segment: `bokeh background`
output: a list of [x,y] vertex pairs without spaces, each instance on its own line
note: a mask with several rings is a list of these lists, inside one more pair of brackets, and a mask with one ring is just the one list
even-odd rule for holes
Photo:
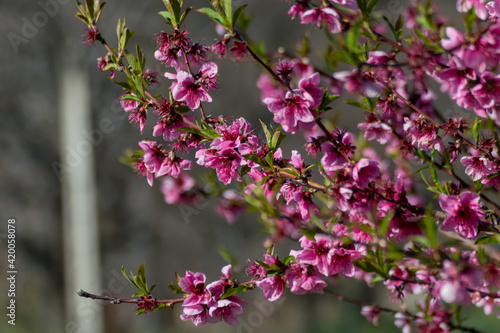
[[[94,173],[98,234],[95,244],[98,258],[95,266],[101,290],[113,296],[128,297],[135,291],[120,275],[121,265],[134,272],[145,261],[148,283],[157,285],[155,296],[169,298],[168,284],[174,282],[174,270],[183,275],[186,270],[205,272],[209,281],[217,279],[225,262],[217,251],[220,246],[227,248],[243,267],[247,258],[261,258],[263,239],[256,215],[245,215],[231,227],[213,211],[214,202],[207,201],[187,213],[176,206],[166,205],[156,183],[152,188],[118,159],[127,150],[136,149],[137,142],[147,137],[127,122],[117,100],[122,91],[95,68],[96,58],[106,54],[100,45],[89,46],[82,44],[83,24],[74,18],[76,7],[73,0],[0,0],[0,144],[0,217],[0,268],[6,273],[6,220],[16,218],[16,263],[18,271],[16,285],[16,326],[8,325],[4,312],[7,301],[5,278],[0,282],[1,332],[60,333],[87,332],[85,327],[79,327],[72,317],[75,313],[93,321],[103,317],[103,332],[137,333],[141,332],[398,332],[390,318],[383,316],[376,331],[359,313],[359,307],[320,295],[295,296],[287,292],[282,301],[270,304],[258,290],[244,295],[249,304],[237,327],[218,324],[195,328],[193,324],[179,320],[181,308],[167,309],[145,316],[135,316],[132,305],[111,305],[85,300],[86,305],[74,309],[69,301],[78,288],[68,290],[66,239],[64,235],[64,181],[54,169],[54,163],[60,163],[71,148],[61,140],[61,109],[65,104],[62,94],[66,87],[84,83],[89,92],[86,102],[91,109],[90,130],[99,130],[103,121],[110,125],[99,141],[92,144],[93,152],[81,158],[90,162]],[[211,115],[244,116],[255,125],[259,119],[269,123],[273,117],[261,103],[255,83],[261,71],[252,61],[233,62],[218,60],[221,87],[213,94],[214,102],[205,107]],[[116,21],[126,17],[128,28],[138,30],[131,43],[143,46],[149,67],[161,73],[165,70],[153,58],[155,33],[168,28],[157,13],[165,8],[160,0],[109,0],[99,24],[102,33],[110,45],[116,44]],[[248,11],[256,16],[249,28],[249,38],[265,41],[266,50],[273,51],[284,45],[289,51],[302,32],[310,31],[314,47],[322,47],[323,38],[314,36],[319,32],[288,19],[288,2],[277,0],[249,1]],[[331,289],[346,296],[370,302],[388,298],[384,288],[368,288],[360,283],[349,283],[339,280]],[[213,24],[204,15],[192,12],[185,23],[191,38],[209,45],[217,36]],[[406,1],[381,1],[378,7],[390,20],[396,20]],[[342,125],[353,129],[361,114],[349,113]],[[73,67],[73,80],[64,79],[69,63]],[[185,0],[186,5],[208,5],[207,1]],[[288,253],[288,243],[277,249],[282,257]],[[154,92],[166,93],[168,86],[166,82]],[[454,13],[454,0],[444,12]],[[245,280],[244,273],[240,271],[235,277]],[[78,287],[98,293],[84,285]],[[244,1],[232,1],[239,6]]]

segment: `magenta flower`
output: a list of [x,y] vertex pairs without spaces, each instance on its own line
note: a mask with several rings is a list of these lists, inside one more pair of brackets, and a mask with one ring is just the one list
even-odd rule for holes
[[197,164],[216,169],[218,179],[225,184],[229,184],[232,180],[241,181],[239,170],[240,165],[246,161],[242,157],[234,148],[224,148],[219,150],[213,149],[202,149],[197,151],[195,155],[197,159]]
[[373,324],[373,325],[378,326],[379,314],[381,310],[380,309],[380,308],[372,306],[363,306],[361,311],[361,315],[362,315],[369,321]]
[[310,109],[310,101],[301,96],[300,94],[296,93],[287,92],[284,99],[272,98],[265,98],[263,101],[274,115],[274,121],[281,124],[284,130],[289,133],[295,134],[299,129],[299,125],[303,123],[312,123],[314,120],[314,116]]
[[269,300],[267,301],[273,302],[279,299],[283,295],[285,284],[284,278],[278,275],[267,277],[261,280],[256,282],[257,287],[263,290],[264,296]]
[[488,10],[489,14],[492,18],[499,18],[500,16],[500,0],[495,0],[487,3],[486,6]]
[[145,153],[143,156],[143,160],[144,164],[149,172],[154,173],[159,171],[164,159],[165,159],[165,155],[162,149],[162,146],[155,141],[142,141],[138,143],[138,144]]
[[222,193],[222,197],[219,204],[213,209],[226,220],[228,224],[233,224],[237,219],[246,209],[244,199],[240,196],[233,190],[226,190]]
[[173,153],[173,156],[164,159],[160,168],[154,176],[159,177],[166,175],[168,175],[174,178],[177,178],[181,172],[181,170],[190,170],[192,167],[192,161],[177,157]]
[[194,325],[197,326],[203,325],[207,323],[213,323],[218,321],[209,315],[209,309],[206,305],[200,304],[195,305],[187,306],[183,308],[183,312],[180,316],[180,319],[184,321],[192,320]]
[[449,231],[454,230],[462,237],[468,239],[472,239],[476,237],[478,232],[478,227],[480,220],[485,214],[481,208],[481,204],[479,202],[480,198],[478,194],[465,191],[458,196],[448,195],[442,193],[439,198],[439,203],[441,207],[449,216],[443,221],[442,230]]
[[481,106],[482,108],[487,109],[493,107],[495,104],[500,103],[500,74],[495,75],[490,72],[485,72],[481,74],[480,83],[474,86],[471,90],[472,95],[474,96]]
[[294,256],[297,262],[314,266],[320,273],[326,276],[341,274],[348,276],[353,276],[355,269],[350,259],[356,260],[360,258],[360,254],[355,250],[349,250],[342,247],[340,242],[335,240],[332,236],[320,234],[315,234],[315,241],[310,240],[304,236],[299,239],[301,245],[304,250],[298,251],[291,250],[290,255]]
[[210,306],[209,310],[209,314],[213,319],[218,321],[223,320],[227,323],[233,326],[237,326],[237,316],[243,313],[243,307],[247,305],[247,302],[239,298],[234,296],[229,297],[224,299],[218,299],[215,303]]
[[356,185],[360,188],[364,188],[368,186],[369,182],[376,178],[380,176],[380,171],[378,166],[378,162],[369,160],[365,158],[361,158],[357,163],[352,172],[352,176],[354,180]]
[[267,74],[263,73],[260,76],[256,84],[259,89],[260,89],[261,93],[261,100],[263,101],[268,98],[279,99],[285,99],[285,91],[283,90],[281,85],[277,85]]
[[197,304],[208,304],[211,296],[209,292],[205,289],[206,276],[202,273],[194,273],[190,271],[186,271],[185,277],[181,278],[179,285],[185,293],[190,295],[184,299],[183,306],[189,306]]
[[200,106],[201,101],[209,102],[213,101],[211,97],[208,93],[208,91],[216,88],[217,84],[216,77],[218,69],[216,64],[212,62],[209,62],[202,65],[195,77],[184,71],[178,71],[177,74],[165,73],[165,76],[170,79],[175,80],[172,84],[170,88],[171,89],[173,98],[177,101],[184,101],[192,111],[196,109]]
[[146,116],[146,109],[142,106],[141,106],[140,102],[133,100],[125,100],[120,97],[120,104],[128,114],[129,113],[128,119],[131,124],[135,124],[140,130],[142,135],[145,128]]
[[323,294],[323,289],[327,286],[327,282],[323,281],[321,276],[318,271],[314,269],[314,267],[303,264],[295,263],[291,263],[285,272],[287,284],[291,287],[290,291],[297,295],[302,295],[310,292]]
[[418,148],[424,151],[435,150],[442,152],[444,149],[444,145],[441,138],[438,135],[438,129],[421,116],[413,120],[408,119],[410,118],[405,118],[404,129],[407,134],[412,140],[412,145],[417,145]]
[[455,28],[450,26],[446,28],[445,32],[447,37],[449,38],[446,39],[442,39],[441,42],[442,47],[446,50],[454,50],[455,55],[456,54],[458,49],[463,45],[467,43],[467,42],[462,33],[461,33]]
[[243,309],[247,304],[247,302],[236,296],[232,296],[222,299],[221,297],[230,285],[230,283],[233,279],[231,270],[233,266],[227,265],[222,268],[223,276],[218,280],[207,285],[207,289],[212,297],[208,313],[214,322],[223,320],[234,327],[237,323],[237,315],[243,314]]
[[163,177],[160,187],[160,191],[163,193],[165,202],[169,204],[173,204],[177,203],[181,204],[187,202],[191,195],[186,194],[195,187],[195,180],[191,177],[185,173],[181,173],[176,179],[171,177]]
[[288,12],[288,13],[292,18],[293,19],[298,16],[299,17],[309,8],[308,5],[308,0],[297,0],[295,4],[293,5],[292,6]]
[[392,128],[388,125],[378,119],[378,117],[371,113],[369,113],[365,122],[359,123],[357,127],[362,130],[365,130],[364,137],[367,141],[376,140],[381,144],[385,144],[392,136]]
[[171,88],[173,97],[177,101],[184,101],[192,111],[196,109],[200,106],[201,101],[211,102],[213,100],[207,92],[205,88],[199,85],[195,84],[195,80],[192,75],[184,71],[179,71],[176,76],[176,81]]
[[321,27],[324,23],[332,33],[340,33],[342,30],[342,26],[340,21],[340,17],[336,10],[330,7],[321,6],[316,8],[309,9],[303,12],[301,16],[301,24],[307,24],[309,23],[317,25],[317,27]]
[[458,0],[456,6],[457,11],[462,13],[466,13],[474,7],[475,11],[476,16],[482,20],[486,20],[488,17],[488,12],[484,0]]
[[460,161],[466,168],[465,173],[470,176],[472,176],[472,180],[475,181],[485,177],[496,173],[496,165],[486,157],[478,156],[465,156],[460,159]]
[[299,81],[299,90],[301,91],[302,95],[305,99],[309,101],[309,109],[316,109],[321,103],[324,90],[320,87],[320,78],[319,73],[315,72],[307,78],[304,78]]
[[229,50],[236,58],[237,63],[241,58],[243,55],[248,54],[247,45],[247,43],[245,42],[240,42],[235,40],[234,42],[233,40],[234,47],[230,48]]

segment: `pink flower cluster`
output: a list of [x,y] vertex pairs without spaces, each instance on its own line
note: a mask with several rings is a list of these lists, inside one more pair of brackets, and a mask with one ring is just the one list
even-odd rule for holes
[[198,326],[208,323],[215,323],[223,320],[234,327],[237,323],[237,316],[243,313],[243,309],[248,303],[236,296],[223,297],[225,291],[231,287],[234,281],[232,276],[231,265],[227,265],[222,270],[223,275],[220,279],[205,286],[206,276],[201,273],[194,273],[190,271],[186,271],[186,275],[180,281],[180,286],[187,295],[182,304],[183,308],[183,312],[180,317],[183,321],[192,320],[195,325]]

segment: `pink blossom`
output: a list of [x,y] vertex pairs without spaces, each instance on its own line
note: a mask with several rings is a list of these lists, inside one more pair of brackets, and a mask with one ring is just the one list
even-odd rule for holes
[[303,12],[301,16],[301,24],[307,24],[309,23],[317,25],[317,27],[321,27],[324,23],[332,33],[340,33],[342,30],[342,26],[340,21],[340,17],[336,10],[330,7],[321,6],[316,8],[309,9]]
[[422,116],[414,120],[410,120],[409,118],[405,118],[404,129],[407,134],[412,140],[412,145],[417,145],[418,148],[425,151],[436,150],[442,152],[444,148],[442,140],[437,134],[438,128],[431,124],[425,119]]
[[367,97],[372,98],[378,97],[380,95],[381,91],[380,87],[376,85],[374,79],[368,72],[364,71],[359,72],[357,69],[353,71],[342,71],[334,73],[332,77],[344,83],[344,87],[349,93],[354,94],[361,94]]
[[301,245],[304,250],[298,251],[290,250],[290,255],[294,256],[297,262],[314,266],[320,273],[326,276],[340,274],[347,276],[353,276],[355,269],[351,261],[359,259],[361,255],[356,250],[343,248],[339,241],[336,241],[332,236],[320,234],[315,234],[315,241],[310,240],[304,236],[299,239]]
[[467,42],[462,33],[461,33],[455,28],[450,26],[445,29],[446,36],[449,38],[445,39],[442,39],[441,42],[442,47],[446,50],[453,50],[457,49],[463,45]]
[[243,309],[248,303],[235,295],[222,299],[221,298],[224,293],[231,285],[233,279],[232,274],[232,265],[227,265],[222,268],[223,276],[218,280],[207,285],[207,289],[212,297],[209,307],[209,316],[213,318],[213,321],[218,321],[223,320],[234,327],[237,323],[237,316],[243,313]]
[[381,144],[385,144],[391,138],[392,134],[392,128],[388,125],[380,120],[378,117],[371,113],[369,113],[365,122],[358,124],[358,128],[365,131],[364,138],[369,141],[374,140],[378,141]]
[[196,109],[200,106],[201,101],[210,102],[213,100],[208,93],[208,90],[214,89],[217,85],[216,77],[218,69],[216,64],[212,62],[207,63],[204,63],[198,72],[194,77],[187,72],[181,70],[176,73],[178,74],[164,73],[167,78],[176,80],[172,84],[170,88],[171,89],[173,98],[177,101],[184,101],[192,111]]
[[236,151],[232,148],[224,148],[219,150],[211,149],[202,149],[197,151],[195,155],[197,159],[197,164],[216,169],[218,179],[225,184],[229,184],[232,180],[241,181],[241,178],[238,170],[240,166],[244,161],[243,157]]
[[479,103],[482,108],[487,109],[493,107],[495,104],[500,103],[500,74],[495,75],[491,72],[485,72],[481,74],[480,81],[481,82],[476,85],[470,90],[472,94],[476,99]]
[[333,175],[342,165],[348,162],[348,159],[350,159],[354,156],[354,152],[356,147],[352,144],[354,143],[354,138],[353,134],[342,130],[336,130],[332,135],[332,139],[322,144],[321,149],[325,154],[321,160],[321,162],[326,172]]
[[227,323],[233,326],[237,326],[237,316],[243,313],[243,307],[247,305],[247,302],[239,298],[234,296],[229,297],[224,299],[218,299],[211,305],[209,309],[209,313],[210,317],[214,318],[218,321],[223,320]]
[[311,292],[323,294],[323,290],[327,285],[327,283],[321,279],[321,275],[313,267],[302,264],[296,263],[291,263],[285,272],[286,276],[287,285],[289,285],[291,289],[291,292],[297,295],[302,295]]
[[270,276],[256,282],[257,287],[263,290],[264,296],[269,300],[267,301],[273,302],[279,299],[283,295],[285,284],[286,284],[284,278],[278,275]]
[[226,220],[228,224],[233,224],[237,219],[245,210],[246,208],[244,204],[245,202],[242,197],[237,194],[234,190],[226,190],[222,193],[222,197],[219,204],[214,208],[217,213],[222,216]]
[[209,309],[205,304],[201,304],[194,305],[183,307],[183,312],[180,316],[180,319],[184,321],[192,320],[194,325],[197,326],[203,325],[207,323],[212,323],[218,321],[209,315]]
[[305,99],[309,101],[310,105],[309,106],[310,109],[315,109],[321,104],[322,98],[324,91],[320,86],[320,78],[319,73],[315,72],[307,78],[304,78],[299,81],[299,89],[302,93],[302,95]]
[[234,47],[228,50],[236,57],[236,61],[239,61],[243,55],[248,54],[247,46],[246,42],[240,42],[235,40],[234,42],[233,40]]
[[[124,95],[120,99],[120,104],[129,115],[128,118],[130,123],[134,123],[140,130],[142,134],[145,128],[146,116],[146,110],[139,101],[124,99]],[[131,94],[134,96],[136,95]]]
[[159,171],[165,157],[164,153],[161,146],[155,141],[145,141],[138,142],[139,147],[146,153],[143,156],[143,160],[146,167],[149,172],[154,173]]
[[374,324],[372,325],[378,326],[379,314],[381,310],[380,309],[380,308],[372,306],[363,306],[361,310],[361,313],[366,319],[372,323]]
[[202,273],[194,273],[190,271],[186,271],[186,275],[180,279],[179,285],[185,293],[190,294],[183,300],[183,306],[189,306],[197,304],[208,304],[210,300],[210,293],[206,290],[205,286],[206,276]]
[[397,327],[402,329],[402,333],[411,333],[411,326],[412,320],[408,317],[402,313],[399,312],[394,315],[395,319],[395,321],[394,325]]
[[159,170],[158,169],[155,175],[156,177],[160,177],[166,175],[168,175],[174,178],[177,178],[181,172],[181,170],[190,170],[192,167],[192,161],[177,157],[172,153],[169,157],[165,158],[162,163]]
[[461,237],[468,239],[474,239],[477,235],[478,231],[478,227],[480,220],[485,214],[481,208],[481,204],[479,202],[480,198],[477,194],[465,191],[460,194],[460,196],[447,195],[442,193],[439,198],[439,203],[441,207],[448,215],[443,222],[442,230],[448,231],[455,230]]
[[476,16],[482,20],[486,20],[488,17],[488,12],[485,5],[484,0],[458,0],[456,6],[457,11],[462,13],[466,13],[467,12],[473,8],[475,9]]
[[277,85],[266,73],[262,73],[257,81],[257,86],[261,92],[261,100],[263,101],[268,98],[279,99],[285,99],[285,92],[280,85]]
[[369,160],[365,158],[363,158],[358,161],[356,165],[353,169],[352,174],[354,180],[356,184],[359,188],[364,188],[369,185],[367,184],[375,178],[380,176],[380,171],[378,166],[378,162]]
[[500,18],[500,0],[494,0],[487,3],[486,6],[490,16],[494,19],[495,18]]
[[267,98],[263,100],[270,110],[274,115],[274,121],[281,124],[284,130],[289,133],[295,134],[299,129],[299,125],[306,123],[312,123],[314,120],[314,116],[310,109],[311,102],[306,99],[299,93],[291,93],[289,90],[286,94],[284,99],[272,98]]
[[308,6],[308,0],[297,0],[295,4],[292,6],[288,12],[288,13],[292,18],[293,19],[298,16],[300,17],[309,7]]
[[497,173],[496,169],[495,164],[486,157],[478,156],[465,156],[460,159],[460,161],[466,168],[465,173],[470,176],[472,176],[472,180],[476,181],[485,177]]
[[169,204],[179,203],[180,204],[185,203],[185,201],[189,201],[188,198],[190,197],[187,193],[194,188],[195,184],[195,180],[191,177],[185,173],[181,173],[177,178],[168,177],[163,177],[160,187],[160,191],[163,193],[165,202]]

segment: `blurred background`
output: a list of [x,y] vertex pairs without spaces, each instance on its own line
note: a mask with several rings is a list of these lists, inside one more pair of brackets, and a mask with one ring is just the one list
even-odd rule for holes
[[[263,239],[256,215],[245,215],[231,227],[213,211],[214,202],[205,202],[189,211],[165,204],[156,184],[152,188],[128,167],[119,162],[119,157],[149,135],[152,124],[148,122],[144,136],[128,122],[116,98],[123,92],[96,69],[96,58],[106,55],[103,46],[81,44],[85,26],[75,18],[76,4],[68,0],[0,0],[0,57],[1,97],[0,140],[2,147],[0,162],[1,268],[6,273],[7,218],[16,218],[16,326],[8,325],[3,312],[8,302],[5,279],[1,281],[0,304],[3,309],[0,332],[60,333],[91,332],[290,332],[398,332],[390,318],[382,315],[379,327],[375,330],[359,313],[360,307],[319,295],[295,296],[287,292],[278,303],[268,303],[259,290],[242,296],[250,303],[236,328],[222,323],[200,327],[180,320],[181,307],[163,310],[146,316],[134,316],[134,305],[112,305],[79,298],[75,294],[78,289],[120,297],[130,297],[135,291],[121,275],[120,268],[135,272],[142,262],[146,262],[146,274],[149,284],[157,284],[155,296],[165,298],[172,296],[166,285],[175,281],[174,270],[183,275],[186,270],[205,272],[208,282],[217,279],[225,262],[217,251],[220,246],[227,248],[244,268],[246,259],[261,258]],[[242,115],[255,125],[261,119],[268,124],[273,117],[260,102],[255,83],[261,71],[252,61],[233,62],[216,59],[219,69],[220,88],[213,95],[214,102],[206,106],[207,114]],[[166,70],[153,58],[155,33],[168,29],[157,12],[165,9],[160,0],[110,0],[97,26],[110,45],[116,45],[116,21],[126,17],[128,28],[138,31],[129,45],[140,44],[147,57],[147,66],[161,73]],[[280,0],[250,1],[247,12],[257,14],[249,29],[250,38],[265,41],[267,51],[273,51],[283,44],[289,51],[305,28],[287,16],[289,4]],[[203,15],[192,12],[185,23],[192,39],[210,45],[217,36],[213,24]],[[346,283],[341,280],[331,288],[344,295],[370,302],[388,296],[384,289],[370,289],[360,283]],[[406,2],[382,2],[378,7],[393,22]],[[344,126],[351,128],[363,116],[350,114]],[[208,5],[207,1],[185,0],[186,5]],[[288,253],[289,246],[285,244],[277,251],[282,257]],[[169,85],[165,82],[154,93],[166,93]],[[75,164],[63,172],[60,166],[65,163]],[[319,44],[322,38],[313,39],[312,49]],[[235,278],[245,279],[244,272],[240,271]],[[233,0],[234,5],[244,4],[242,0]]]

